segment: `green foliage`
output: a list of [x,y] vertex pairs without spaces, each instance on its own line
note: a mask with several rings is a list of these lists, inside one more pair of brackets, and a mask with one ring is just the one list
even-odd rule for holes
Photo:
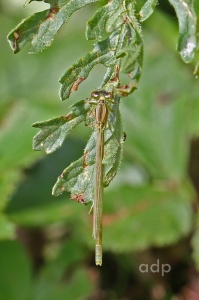
[[153,12],[158,2],[158,0],[148,0],[148,2],[147,0],[141,9],[139,13],[140,17],[140,21],[142,22],[146,20]]
[[70,1],[66,0],[65,1],[61,0],[55,1],[53,0],[45,1],[45,2],[50,4],[50,8],[42,12],[37,13],[23,21],[13,30],[12,30],[8,36],[8,40],[14,52],[15,53],[19,52],[25,45],[27,43],[31,40],[32,47],[29,53],[37,53],[41,51],[46,47],[50,46],[57,32],[64,23],[68,21],[69,17],[77,10],[91,3],[99,1],[97,0],[87,0],[83,1],[73,0]]
[[81,101],[73,105],[73,110],[65,116],[58,117],[47,121],[39,122],[32,125],[36,128],[41,128],[41,131],[34,137],[33,144],[33,148],[36,150],[44,150],[47,154],[51,153],[55,151],[60,147],[61,147],[66,137],[70,132],[73,129],[80,123],[85,120],[85,114],[89,109],[89,104],[84,102],[85,101]]
[[1,299],[25,300],[27,299],[30,288],[31,280],[31,267],[29,259],[22,246],[18,242],[14,241],[0,241],[0,261],[1,265],[0,276],[0,295]]
[[[103,64],[107,69],[105,75],[99,88],[111,91],[116,95],[125,96],[134,91],[137,87],[142,70],[143,52],[143,43],[141,35],[141,29],[136,16],[135,6],[133,2],[128,0],[124,1],[112,1],[98,9],[94,16],[87,24],[86,37],[97,41],[93,50],[85,55],[76,63],[71,66],[60,79],[61,85],[60,95],[62,100],[66,99],[70,96],[71,92],[76,91],[81,83],[86,79],[93,68],[97,64]],[[20,24],[8,35],[8,39],[15,53],[19,51],[27,42],[31,41],[32,45],[31,53],[36,53],[42,50],[51,44],[56,33],[75,11],[95,1],[46,1],[50,4],[50,8],[44,12],[40,12],[27,19]],[[53,194],[57,195],[65,191],[69,191],[78,199],[83,197],[85,203],[93,200],[93,187],[94,183],[92,179],[94,172],[94,152],[95,138],[91,137],[91,142],[89,141],[84,153],[83,157],[74,163],[68,168],[60,176],[53,190]],[[34,138],[33,148],[36,150],[45,150],[48,154],[60,147],[68,133],[80,122],[84,120],[87,125],[90,112],[88,103],[80,102],[66,117],[62,117],[34,124],[33,126],[42,128],[41,132]],[[179,42],[178,49],[183,59],[188,63],[193,59],[196,47],[196,19],[192,3],[174,1],[170,1],[176,11],[179,22]],[[141,23],[150,16],[155,8],[157,1],[146,1],[139,13]],[[109,162],[105,156],[108,166],[114,163],[115,159],[111,159],[112,155],[117,161],[115,166],[119,166],[120,156],[120,152],[113,142],[114,149],[117,148],[119,153],[117,155],[117,149],[114,154],[111,149],[112,145],[107,145],[107,157],[111,157]],[[125,83],[122,87],[119,78],[121,72],[128,74],[131,79],[130,84]],[[117,168],[112,167],[113,171],[110,174],[110,179],[105,178],[106,186],[117,173]],[[111,143],[114,137],[108,134],[109,129],[106,128],[108,138]],[[121,139],[122,131],[121,124],[119,126],[120,130],[119,136]],[[84,161],[88,153],[92,157],[87,159]],[[166,170],[161,170],[161,178]],[[156,152],[153,157],[157,161]],[[108,34],[108,37],[103,40],[103,37]],[[152,141],[146,142],[150,146]],[[118,117],[115,112],[115,119]],[[143,159],[147,160],[147,155]],[[160,147],[160,156],[162,151]],[[154,136],[155,140],[158,136]]]
[[[48,300],[54,299],[63,300],[67,298],[70,299],[86,299],[91,293],[93,289],[87,273],[84,268],[80,268],[76,269],[75,265],[77,265],[81,261],[84,256],[81,245],[78,245],[72,238],[71,241],[66,243],[61,247],[57,253],[56,257],[51,261],[41,270],[39,275],[35,283],[30,299],[35,300]],[[73,266],[74,270],[72,274],[70,274],[70,280],[67,284],[67,278],[68,274],[64,273],[66,269],[70,270]]]
[[[105,201],[115,202],[110,213],[110,219],[114,218],[110,224],[105,222],[104,239],[105,248],[111,250],[120,252],[123,251],[129,251],[133,248],[135,250],[140,250],[150,246],[161,246],[173,243],[181,237],[188,234],[190,232],[192,225],[192,214],[191,203],[194,193],[188,190],[187,184],[185,182],[183,187],[170,187],[170,188],[156,184],[152,186],[147,185],[145,186],[133,188],[130,186],[124,186],[119,189],[115,188],[115,190],[107,193],[106,192]],[[125,199],[125,208],[123,205],[123,199]],[[119,209],[119,207],[123,207],[123,209]]]
[[[100,9],[87,26],[87,38],[90,39],[98,38],[98,32],[103,36],[106,32],[110,33],[109,37],[102,41],[96,43],[92,52],[88,53],[70,68],[66,72],[60,80],[62,84],[60,95],[62,100],[68,98],[71,92],[77,90],[80,83],[87,78],[91,70],[95,65],[100,63],[104,65],[107,69],[105,76],[102,81],[101,88],[112,90],[116,88],[115,92],[121,95],[125,95],[132,92],[137,86],[138,81],[140,77],[142,66],[142,42],[140,29],[134,14],[133,4],[129,0],[125,4],[120,1],[116,1],[113,5],[111,3],[106,5],[104,9],[109,11],[102,27],[98,14],[101,14]],[[72,12],[79,9],[79,2],[74,1],[70,1],[66,3],[65,2],[52,3],[47,15],[44,17],[37,14],[23,22],[9,34],[8,38],[15,52],[21,49],[23,45],[31,39],[33,47],[36,43],[37,47],[36,53],[52,42],[52,37],[62,24],[67,21]],[[94,156],[96,143],[95,138],[91,137],[91,142],[89,141],[84,153],[84,157],[73,164],[67,169],[63,173],[59,178],[53,190],[53,195],[58,195],[64,191],[69,191],[78,198],[83,195],[85,203],[93,201],[93,191],[94,181],[90,179],[93,177],[95,166]],[[89,116],[91,110],[85,102],[80,102],[68,116],[37,123],[32,126],[42,128],[42,131],[34,138],[33,149],[38,150],[44,149],[48,154],[60,147],[68,133],[80,122],[84,120],[86,124],[90,123]],[[121,155],[121,149],[117,146],[118,141],[113,141],[115,137],[107,127],[107,143],[105,151],[104,163],[107,170],[104,180],[104,185],[107,186],[117,172]],[[122,128],[120,122],[118,106],[119,100],[114,99],[117,103],[117,109],[111,108],[114,113],[110,113],[108,121],[117,135],[118,140],[121,140],[122,134]],[[122,57],[125,57],[121,71],[128,74],[131,79],[131,84],[120,87],[119,74]],[[26,37],[27,28],[32,28],[32,30],[28,30],[28,37]],[[44,30],[40,31],[42,26],[44,26]],[[35,28],[39,31],[36,35]],[[85,1],[84,5],[89,4]]]
[[[63,31],[52,47],[36,57],[27,58],[21,54],[14,59],[8,58],[13,68],[9,70],[6,60],[2,60],[1,91],[0,118],[1,122],[0,147],[1,170],[0,190],[1,194],[0,205],[2,212],[0,220],[0,239],[11,238],[14,233],[14,225],[46,229],[56,224],[63,235],[51,244],[46,239],[43,255],[45,261],[36,273],[32,274],[29,260],[18,242],[0,242],[0,252],[2,259],[1,288],[2,294],[0,298],[9,300],[26,299],[42,300],[57,299],[87,299],[92,296],[94,286],[89,276],[88,268],[89,254],[93,247],[91,233],[91,217],[87,213],[88,209],[70,200],[70,193],[61,193],[68,191],[72,194],[72,199],[85,203],[92,201],[94,180],[96,134],[92,133],[89,139],[85,132],[94,129],[94,114],[95,106],[89,103],[91,88],[85,85],[92,78],[92,86],[114,92],[115,104],[110,104],[109,118],[105,132],[105,155],[103,163],[106,167],[104,181],[105,188],[118,173],[111,186],[106,189],[104,200],[104,251],[124,252],[126,260],[131,251],[142,250],[152,246],[161,246],[174,244],[193,230],[193,217],[197,220],[192,242],[194,259],[198,268],[198,213],[192,210],[193,202],[197,195],[187,171],[190,157],[190,140],[199,136],[198,97],[198,82],[194,80],[190,70],[197,61],[196,54],[198,42],[197,24],[196,17],[199,11],[198,2],[193,8],[193,1],[169,1],[175,9],[179,24],[178,50],[184,62],[194,62],[188,67],[180,63],[173,50],[177,27],[168,17],[158,10],[157,1],[141,1],[138,5],[131,1],[119,1],[110,1],[103,5],[99,3],[93,6],[98,8],[86,26],[86,38],[95,42],[94,48],[90,51],[80,35]],[[26,43],[31,42],[31,53],[38,53],[51,44],[57,32],[75,11],[95,1],[65,1],[44,1],[51,6],[46,11],[37,13],[23,21],[9,35],[9,41],[15,53],[19,52]],[[60,80],[61,84],[60,96],[62,100],[72,97],[75,102],[69,112],[53,99],[57,86],[53,85],[61,69],[64,73]],[[33,149],[53,153],[22,174],[21,169],[29,167],[43,155],[30,150],[31,138],[35,131],[28,126],[38,119],[47,119],[47,121],[37,122],[32,126],[41,129],[34,138]],[[122,153],[119,143],[123,138],[122,125],[127,133],[122,164],[120,164]],[[55,199],[50,194],[50,190],[59,173],[61,174],[53,188],[53,195],[60,195]],[[64,65],[72,60],[78,60],[64,72]],[[10,278],[17,275],[16,286],[12,285]],[[6,266],[2,261],[8,261],[8,257],[14,259]],[[97,76],[105,71],[100,84]],[[143,58],[145,52],[144,71],[141,78]],[[128,264],[132,271],[135,266],[129,259]],[[147,19],[143,34],[140,26]],[[12,83],[7,83],[3,77],[12,78]],[[118,99],[121,98],[121,115],[119,108]],[[83,16],[82,10],[74,23]],[[47,239],[52,238],[51,233],[46,232]],[[143,36],[145,41],[145,50],[143,53]],[[10,200],[5,211],[8,195]],[[83,122],[88,128],[79,126]],[[24,89],[20,96],[20,86]],[[50,119],[53,115],[62,115]],[[130,94],[135,91],[133,99]],[[49,68],[45,72],[45,64]],[[89,143],[83,144],[87,138]],[[120,294],[119,299],[125,296]]]
[[[32,300],[52,300],[56,298],[58,300],[63,300],[67,297],[70,299],[75,299],[80,300],[87,299],[91,293],[92,291],[92,286],[89,280],[89,276],[88,275],[83,268],[79,268],[73,275],[69,285],[67,285],[63,282],[59,283],[55,283],[54,278],[48,278],[48,274],[42,275],[38,282],[35,290],[33,294]],[[54,274],[56,270],[54,267],[51,271],[53,275]],[[63,259],[62,262],[64,261]]]
[[[62,194],[63,191],[70,191],[72,195],[72,198],[76,196],[77,200],[79,196],[84,199],[81,201],[85,203],[93,201],[93,187],[95,183],[93,174],[95,174],[95,158],[96,136],[95,131],[90,138],[84,150],[84,154],[82,158],[77,161],[73,163],[67,168],[63,172],[59,177],[53,189],[53,195],[57,195]],[[112,128],[114,128],[114,131],[108,128],[105,135],[103,163],[105,167],[104,182],[104,186],[108,186],[110,182],[116,174],[118,166],[118,162],[120,162],[121,154],[121,146],[119,142],[122,138],[121,134],[122,130],[121,125],[121,119],[119,114],[118,103],[115,102],[111,112],[108,117],[108,124],[111,124]]]
[[2,267],[0,273],[0,295],[2,299],[24,300],[29,299],[40,300],[55,299],[62,300],[66,298],[71,299],[86,299],[91,293],[93,289],[89,280],[89,276],[83,268],[81,268],[74,270],[69,283],[67,283],[65,269],[73,266],[79,262],[83,255],[82,249],[74,245],[74,241],[72,239],[71,242],[64,244],[62,248],[58,251],[57,255],[53,260],[49,262],[47,266],[41,269],[38,278],[34,279],[31,268],[31,264],[27,255],[19,242],[3,241],[0,242],[0,261]]

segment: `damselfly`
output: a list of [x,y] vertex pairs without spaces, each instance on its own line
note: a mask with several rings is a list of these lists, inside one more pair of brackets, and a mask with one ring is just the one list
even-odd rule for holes
[[94,194],[93,217],[93,236],[96,242],[95,247],[95,261],[96,265],[102,265],[102,222],[103,200],[103,184],[104,170],[103,166],[104,146],[104,129],[105,129],[108,117],[108,109],[106,101],[110,101],[113,102],[112,97],[112,93],[105,91],[94,91],[91,95],[91,99],[89,102],[97,105],[95,111],[96,133],[97,131],[96,144],[96,161],[95,184]]

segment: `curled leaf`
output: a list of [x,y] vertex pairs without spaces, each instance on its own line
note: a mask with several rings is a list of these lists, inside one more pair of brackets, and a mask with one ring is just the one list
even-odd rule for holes
[[196,16],[194,10],[194,1],[192,0],[169,0],[169,1],[174,8],[176,12],[178,18],[179,26],[179,33],[178,46],[177,48],[183,60],[187,63],[191,62],[194,57],[196,48],[196,34],[197,30],[196,25]]
[[142,22],[146,20],[148,18],[149,18],[152,13],[153,13],[156,6],[158,2],[158,0],[150,0],[146,1],[144,5],[141,9],[139,13],[140,17],[140,21]]
[[109,1],[107,5],[103,6],[97,10],[92,19],[87,23],[86,34],[87,39],[95,39],[99,40],[103,38],[102,37],[106,32],[111,33],[124,23],[125,16],[122,14],[126,13],[125,8],[123,5],[122,1],[118,0],[114,1]]
[[67,135],[80,123],[85,119],[85,115],[89,108],[88,103],[84,101],[80,101],[73,106],[73,110],[65,116],[58,117],[45,121],[34,123],[32,126],[36,128],[40,128],[41,129],[33,139],[33,150],[43,150],[48,154],[53,152],[57,150],[63,143]]
[[116,58],[114,54],[116,50],[115,51],[118,41],[119,37],[119,33],[120,32],[116,31],[103,41],[96,43],[93,51],[89,52],[76,63],[69,68],[60,80],[61,84],[62,84],[60,92],[60,96],[62,100],[67,99],[72,91],[74,90],[74,83],[77,83],[78,78],[82,78],[86,79],[92,69],[95,65],[100,63],[108,67],[112,65],[116,62]]
[[61,84],[60,96],[62,100],[67,99],[72,91],[76,90],[74,84],[76,88],[76,81],[79,85],[83,80],[79,80],[79,78],[86,79],[94,66],[100,63],[104,65],[107,69],[106,73],[100,86],[102,87],[107,84],[111,84],[115,87],[119,82],[119,72],[121,61],[122,65],[121,71],[128,74],[131,79],[130,85],[124,90],[126,91],[118,94],[125,96],[130,93],[136,88],[141,75],[143,60],[143,43],[140,29],[136,19],[130,15],[120,29],[115,31],[106,39],[95,44],[94,50],[88,53],[83,57],[79,61],[69,68],[60,80]]
[[[36,13],[30,17],[24,20],[8,34],[8,40],[12,49],[16,53],[20,51],[29,41],[31,41],[32,47],[29,53],[36,53],[41,52],[45,48],[51,45],[53,41],[55,36],[62,25],[67,22],[70,17],[74,12],[91,3],[99,1],[100,0],[86,0],[82,1],[76,0],[61,0],[57,1],[49,0],[44,2],[50,3],[50,8],[41,12]],[[31,3],[30,1],[25,4]]]

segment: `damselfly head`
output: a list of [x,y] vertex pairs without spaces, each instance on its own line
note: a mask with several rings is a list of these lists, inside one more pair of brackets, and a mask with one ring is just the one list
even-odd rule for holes
[[102,98],[107,99],[112,99],[112,93],[110,92],[108,92],[104,90],[100,90],[98,91],[94,91],[91,93],[91,97],[97,99],[101,99],[99,98],[104,99]]

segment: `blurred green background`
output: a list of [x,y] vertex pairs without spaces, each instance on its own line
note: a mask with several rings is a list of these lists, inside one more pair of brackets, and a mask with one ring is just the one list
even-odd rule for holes
[[[92,42],[86,40],[84,34],[86,21],[90,19],[99,4],[91,5],[74,14],[67,25],[62,28],[51,47],[37,55],[28,55],[28,46],[14,56],[6,40],[7,33],[24,18],[37,11],[47,8],[46,3],[34,3],[23,9],[24,0],[1,0],[0,8],[0,173],[0,300],[48,300],[77,299],[144,300],[183,299],[194,300],[199,290],[197,267],[199,269],[199,220],[198,211],[199,173],[199,84],[193,73],[195,63],[187,65],[182,62],[176,50],[178,35],[178,26],[174,11],[166,1],[160,1],[155,13],[143,25],[143,34],[145,46],[145,55],[143,73],[138,90],[132,95],[121,100],[123,124],[127,137],[124,146],[123,161],[115,179],[105,191],[104,200],[104,255],[102,268],[96,267],[94,263],[94,242],[92,238],[92,217],[88,213],[90,208],[70,200],[70,195],[65,193],[62,197],[51,197],[51,190],[57,178],[65,167],[81,156],[91,131],[81,124],[68,138],[61,149],[49,156],[32,150],[32,138],[38,132],[30,125],[35,122],[66,114],[71,104],[87,97],[97,88],[105,70],[103,66],[96,66],[88,78],[68,100],[61,102],[58,95],[59,87],[58,80],[69,66],[92,48]],[[162,264],[169,264],[172,270],[162,276]],[[148,271],[142,273],[139,268],[143,264],[148,267]],[[159,269],[155,273],[150,266],[159,263]],[[199,3],[195,3],[196,10],[199,16]]]

